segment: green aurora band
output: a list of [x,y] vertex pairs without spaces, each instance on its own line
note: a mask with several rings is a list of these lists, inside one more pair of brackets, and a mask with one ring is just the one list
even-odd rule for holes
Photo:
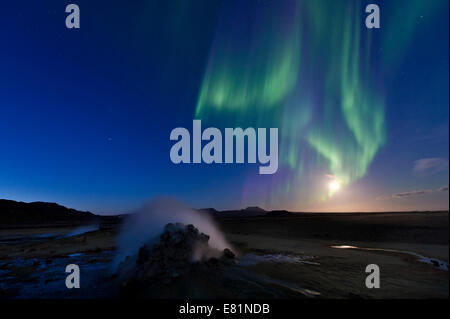
[[[392,39],[401,37],[395,31],[391,34],[382,33],[378,30],[365,28],[364,21],[366,14],[363,6],[356,1],[286,1],[276,6],[260,6],[255,2],[248,28],[236,31],[229,16],[240,9],[235,7],[226,11],[226,19],[220,20],[200,89],[195,115],[202,120],[215,119],[231,119],[236,126],[267,125],[279,128],[280,142],[280,166],[289,171],[276,186],[271,197],[276,200],[278,195],[289,193],[295,197],[306,170],[317,170],[318,166],[323,174],[331,175],[343,185],[348,185],[365,176],[375,156],[386,140],[386,129],[384,107],[384,88],[380,84],[383,70],[398,52],[408,46],[404,43],[395,43]],[[408,39],[414,33],[414,26],[410,23],[400,28],[401,21],[387,20],[393,29],[407,32]],[[374,37],[380,37],[387,55],[370,59],[378,50],[373,44]],[[326,188],[314,190],[315,200],[324,200],[332,195]],[[402,12],[404,2],[391,8],[395,12]],[[437,2],[431,1],[427,7],[429,11],[435,8]]]
[[[264,32],[250,30],[247,38],[237,43],[233,43],[235,32],[228,32],[229,25],[224,26],[219,32],[225,33],[225,37],[218,36],[213,46],[213,52],[207,68],[197,105],[196,114],[202,114],[204,108],[209,107],[218,110],[225,109],[238,111],[250,107],[258,106],[259,110],[278,105],[296,86],[299,70],[300,42],[298,9],[293,12],[287,14],[273,14],[267,11],[260,13],[260,18],[266,26]],[[291,21],[287,26],[281,27],[287,20]],[[290,36],[284,36],[285,31]]]
[[[307,138],[310,145],[321,155],[327,159],[331,174],[340,182],[348,184],[364,176],[378,149],[383,145],[385,138],[385,132],[383,103],[379,92],[371,92],[370,87],[367,83],[369,79],[369,70],[361,67],[369,64],[369,47],[360,45],[362,41],[360,24],[361,18],[356,12],[361,12],[361,8],[348,10],[349,15],[339,20],[344,22],[341,28],[331,31],[332,47],[328,48],[336,55],[328,64],[328,76],[329,89],[325,91],[325,108],[331,112],[338,108],[340,113],[330,119],[325,119],[322,126],[312,128]],[[338,137],[333,129],[333,120],[340,117],[345,122],[346,130],[342,137]],[[339,144],[339,139],[346,142]]]

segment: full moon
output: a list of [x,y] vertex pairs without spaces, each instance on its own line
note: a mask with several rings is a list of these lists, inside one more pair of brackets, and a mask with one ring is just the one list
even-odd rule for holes
[[340,183],[337,181],[333,181],[329,183],[329,187],[332,192],[335,192],[339,190],[340,188]]

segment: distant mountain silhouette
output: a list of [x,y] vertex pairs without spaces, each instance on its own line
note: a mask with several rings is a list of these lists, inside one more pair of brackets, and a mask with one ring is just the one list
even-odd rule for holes
[[203,213],[208,213],[214,216],[219,217],[245,217],[264,216],[268,213],[267,211],[259,207],[255,206],[251,206],[244,209],[238,210],[233,210],[217,211],[217,210],[213,208],[199,209],[198,211],[202,212]]
[[95,221],[100,218],[100,217],[90,212],[85,212],[67,208],[56,203],[38,202],[24,203],[26,202],[19,202],[11,200],[0,200],[0,226],[5,226],[13,224],[31,224],[35,223],[44,224],[51,224],[57,222],[77,222],[81,223]]
[[296,214],[285,210],[276,210],[268,212],[265,216],[271,217],[292,216]]
[[246,208],[245,207],[244,211],[249,212],[254,212],[254,213],[258,212],[263,214],[267,213],[267,211],[257,206],[250,206]]

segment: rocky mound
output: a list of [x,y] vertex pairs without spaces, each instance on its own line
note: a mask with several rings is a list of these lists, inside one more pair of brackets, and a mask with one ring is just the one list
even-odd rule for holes
[[227,249],[223,251],[219,251],[208,245],[209,236],[200,232],[194,225],[174,224],[171,223],[166,225],[162,234],[157,242],[151,240],[143,245],[139,250],[137,256],[128,257],[119,265],[117,276],[121,282],[120,294],[124,296],[134,296],[154,285],[158,286],[162,284],[166,285],[182,277],[186,278],[190,273],[199,271],[206,272],[228,266],[234,264],[235,260],[235,255],[231,250]]

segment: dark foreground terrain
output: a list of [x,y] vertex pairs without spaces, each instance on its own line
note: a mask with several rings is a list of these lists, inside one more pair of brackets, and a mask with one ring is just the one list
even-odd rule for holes
[[[229,214],[213,213],[214,219],[229,241],[236,256],[234,264],[222,266],[209,262],[205,265],[190,268],[188,275],[176,273],[167,280],[149,283],[148,293],[138,297],[167,298],[418,298],[449,298],[448,254],[449,222],[447,212],[376,213],[330,214],[255,213],[253,209],[251,214],[236,212]],[[0,231],[0,298],[91,298],[120,297],[120,284],[110,264],[115,255],[117,235],[121,226],[121,218],[90,221],[87,226],[71,225],[71,221],[41,225],[2,224]],[[81,273],[81,289],[67,289],[65,285],[65,266],[72,263],[79,265]],[[366,275],[365,270],[368,263],[380,266],[380,289],[368,289],[365,284]]]

